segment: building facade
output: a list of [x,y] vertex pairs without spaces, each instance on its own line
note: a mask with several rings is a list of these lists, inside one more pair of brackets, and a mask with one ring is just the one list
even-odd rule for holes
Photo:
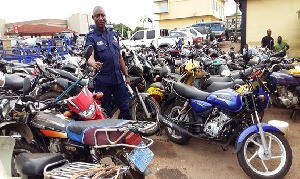
[[276,43],[278,36],[282,36],[283,40],[289,44],[290,48],[287,52],[288,57],[300,57],[300,20],[297,13],[300,9],[300,0],[241,0],[235,0],[241,4],[240,8],[242,12],[242,42],[249,44],[251,46],[260,46],[262,37],[266,36],[267,32],[267,28],[272,30],[272,37]]
[[191,25],[195,23],[213,21],[221,21],[225,20],[225,15],[224,8],[226,0],[154,0],[154,3],[156,3],[158,8],[155,14],[158,15],[159,28],[165,28],[172,29]]

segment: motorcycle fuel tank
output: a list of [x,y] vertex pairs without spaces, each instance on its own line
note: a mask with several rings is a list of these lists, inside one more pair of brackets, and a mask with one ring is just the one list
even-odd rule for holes
[[283,73],[278,72],[274,72],[270,75],[269,80],[270,78],[270,83],[274,84],[287,85],[299,85],[299,83],[298,79],[290,75]]
[[193,99],[191,99],[191,104],[193,108],[196,113],[201,113],[205,111],[206,111],[212,107],[213,106],[209,103],[204,101]]
[[242,101],[242,95],[239,93],[231,89],[221,89],[223,90],[219,90],[212,93],[211,94],[205,101],[220,108],[225,110],[233,112],[237,112],[242,109],[243,104]]
[[39,129],[39,131],[45,135],[45,136],[50,137],[67,138],[66,128],[69,123],[73,121],[72,119],[64,117],[61,113],[58,113],[54,111],[51,111],[47,112],[41,111],[34,117],[32,121],[32,125],[38,129]]

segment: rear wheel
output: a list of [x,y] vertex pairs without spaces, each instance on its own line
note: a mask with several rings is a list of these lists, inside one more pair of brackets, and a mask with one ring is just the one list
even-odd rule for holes
[[268,148],[268,154],[265,154],[263,149],[261,137],[259,133],[253,133],[248,136],[244,141],[241,149],[237,155],[239,163],[243,170],[247,174],[252,178],[282,178],[286,175],[290,168],[292,163],[292,151],[286,138],[280,133],[276,131],[264,131],[266,141]]
[[[184,104],[185,103],[181,102],[177,101],[168,111],[169,111],[167,117],[168,120],[175,123],[181,127],[187,130],[189,130],[189,125],[186,124],[194,121],[193,116],[193,115],[191,110],[186,109],[186,111],[182,114],[181,115],[181,110]],[[166,128],[166,132],[171,141],[172,141],[178,144],[184,144],[189,141],[191,137],[183,134],[175,130],[168,127]],[[188,111],[188,113],[185,112]]]

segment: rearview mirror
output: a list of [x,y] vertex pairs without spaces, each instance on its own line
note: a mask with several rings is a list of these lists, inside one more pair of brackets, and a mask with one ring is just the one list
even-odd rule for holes
[[24,81],[23,82],[23,94],[24,96],[28,95],[31,89],[31,82],[29,77],[25,77]]
[[94,50],[92,45],[90,45],[85,49],[84,53],[84,57],[86,58],[87,61],[89,59],[92,54]]

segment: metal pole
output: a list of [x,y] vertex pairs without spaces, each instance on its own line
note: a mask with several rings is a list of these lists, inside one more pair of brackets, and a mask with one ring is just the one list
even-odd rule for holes
[[235,34],[237,31],[237,25],[238,11],[239,3],[236,3],[236,13],[235,26]]

